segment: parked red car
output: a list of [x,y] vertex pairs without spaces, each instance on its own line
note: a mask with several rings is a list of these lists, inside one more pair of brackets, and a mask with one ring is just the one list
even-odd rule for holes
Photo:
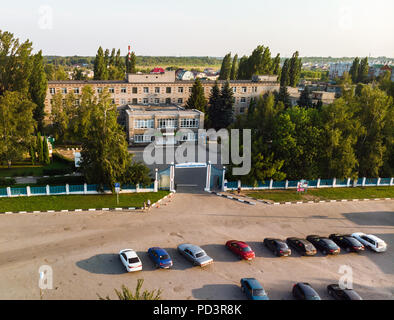
[[251,260],[256,257],[254,252],[248,244],[244,242],[235,240],[230,240],[226,242],[226,247],[241,258],[247,260]]

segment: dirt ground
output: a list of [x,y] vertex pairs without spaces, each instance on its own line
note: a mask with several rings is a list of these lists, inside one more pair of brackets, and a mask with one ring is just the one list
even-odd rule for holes
[[[241,277],[255,277],[262,283],[271,299],[292,299],[291,290],[295,282],[309,282],[324,299],[329,299],[325,289],[328,284],[337,283],[341,276],[338,272],[340,265],[352,266],[354,289],[365,299],[394,299],[394,201],[378,201],[306,204],[273,206],[260,203],[253,206],[207,194],[178,193],[174,198],[147,213],[116,212],[57,213],[0,215],[0,299],[40,299],[38,268],[44,264],[53,268],[53,290],[43,291],[43,299],[97,299],[97,294],[116,298],[114,290],[124,284],[133,290],[139,278],[145,279],[144,289],[163,289],[162,299],[246,299],[238,286]],[[351,233],[358,231],[375,234],[388,242],[389,250],[384,253],[375,253],[368,250],[361,254],[343,252],[338,256],[325,257],[319,253],[313,257],[301,257],[297,253],[285,258],[274,257],[261,243],[265,237],[285,238],[291,236],[304,237],[309,234]],[[194,267],[175,251],[180,243],[193,243],[201,246],[216,261],[205,269]],[[172,270],[156,270],[146,254],[147,249],[153,246],[160,246],[166,249],[175,262]],[[256,253],[256,260],[249,262],[241,261],[224,247],[225,242],[231,239],[247,241]],[[143,271],[127,274],[116,253],[125,248],[131,248],[137,251],[143,263]]]

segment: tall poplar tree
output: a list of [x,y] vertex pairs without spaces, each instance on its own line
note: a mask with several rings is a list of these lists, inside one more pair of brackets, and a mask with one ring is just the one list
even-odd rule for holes
[[208,128],[213,128],[218,131],[218,125],[217,127],[218,119],[220,116],[221,110],[220,105],[221,107],[220,91],[217,80],[212,88],[212,90],[209,99],[207,114],[208,122]]
[[359,67],[358,72],[357,82],[361,82],[365,83],[366,82],[368,78],[369,68],[368,61],[368,57],[365,57],[365,58],[361,60]]
[[198,77],[195,81],[194,85],[193,85],[191,94],[188,99],[186,103],[186,109],[196,109],[202,112],[205,112],[207,107],[207,101],[205,97],[204,90],[204,89],[199,78]]
[[232,68],[231,63],[231,53],[228,53],[224,58],[222,62],[219,78],[219,80],[228,80],[230,79],[231,69]]
[[230,80],[235,80],[237,79],[238,67],[238,54],[236,54],[233,59],[231,70],[230,76]]
[[97,53],[96,57],[94,61],[94,80],[107,80],[108,78],[108,74],[107,65],[105,61],[103,50],[101,46],[100,46]]
[[280,86],[283,87],[288,86],[290,82],[289,75],[289,59],[285,59],[281,72],[280,77]]
[[34,119],[37,121],[37,130],[42,132],[43,126],[43,121],[45,114],[44,110],[45,104],[45,100],[47,88],[47,81],[41,49],[37,54],[32,57],[32,69],[29,80],[29,90],[32,100],[37,106],[34,111],[33,114]]
[[299,53],[297,50],[292,56],[289,63],[289,86],[294,87],[296,87],[299,81],[301,73],[301,69],[302,65],[301,58],[299,58]]
[[360,65],[360,61],[358,57],[356,57],[353,61],[352,65],[349,71],[349,73],[352,79],[353,83],[357,83],[359,78],[358,74]]

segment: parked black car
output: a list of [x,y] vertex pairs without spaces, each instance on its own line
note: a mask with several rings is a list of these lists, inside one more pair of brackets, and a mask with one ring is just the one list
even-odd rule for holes
[[302,255],[308,256],[312,256],[316,254],[317,252],[316,248],[314,247],[312,243],[305,239],[298,238],[294,237],[290,237],[286,240],[288,245],[294,249],[299,253]]
[[309,283],[298,283],[293,286],[293,288],[292,293],[295,298],[299,300],[321,300],[320,296],[317,293],[311,286]]
[[306,239],[311,242],[314,246],[324,254],[329,254],[336,255],[340,253],[340,249],[335,243],[335,242],[326,237],[322,237],[317,235],[308,235]]
[[337,300],[363,300],[359,294],[353,290],[351,289],[341,289],[339,285],[337,284],[331,284],[327,286],[327,288],[328,294]]
[[364,245],[356,239],[350,235],[332,234],[329,237],[329,239],[333,240],[337,245],[349,252],[351,251],[356,252],[364,251]]
[[269,238],[265,238],[264,241],[264,245],[269,249],[277,256],[289,256],[291,255],[291,251],[285,241],[280,239]]

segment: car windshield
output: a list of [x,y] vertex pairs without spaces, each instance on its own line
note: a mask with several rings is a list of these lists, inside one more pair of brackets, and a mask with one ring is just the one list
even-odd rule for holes
[[160,258],[160,260],[165,260],[169,259],[169,255],[168,255],[164,254],[166,255],[161,255]]
[[130,264],[137,263],[139,263],[140,262],[138,257],[133,257],[135,258],[129,258],[129,260],[128,260]]
[[304,243],[305,247],[305,249],[309,250],[313,250],[314,249],[313,245],[309,243],[307,244]]
[[347,240],[352,244],[350,245],[356,246],[360,246],[361,244],[359,241],[351,237],[347,237]]
[[246,252],[251,252],[252,251],[250,247],[245,247],[241,249],[243,250],[241,251]]
[[286,243],[282,242],[277,242],[280,248],[283,249],[287,249],[288,248]]
[[264,289],[253,289],[253,293],[252,291],[253,296],[265,296],[265,292]]
[[204,252],[200,252],[196,254],[195,257],[198,258],[205,256],[205,253]]
[[325,243],[327,244],[328,248],[333,249],[337,249],[337,245],[332,241],[327,239],[325,239]]
[[380,248],[384,247],[384,243],[379,241],[378,243],[377,241],[377,247]]

